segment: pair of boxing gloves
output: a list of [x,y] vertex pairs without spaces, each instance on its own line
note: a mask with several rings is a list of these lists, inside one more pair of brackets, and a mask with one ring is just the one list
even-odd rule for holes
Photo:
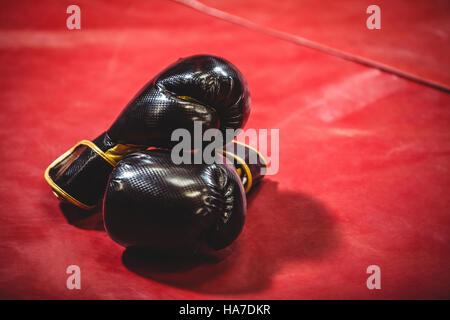
[[[94,208],[103,200],[103,215],[105,228],[112,239],[124,246],[142,247],[154,252],[169,253],[179,253],[194,252],[203,246],[217,250],[226,247],[236,239],[243,228],[246,212],[246,192],[261,179],[266,164],[261,155],[254,149],[234,141],[223,140],[226,146],[215,154],[216,161],[212,163],[188,164],[176,164],[172,161],[170,149],[176,142],[170,140],[173,130],[181,128],[193,133],[195,120],[201,122],[203,130],[217,129],[227,138],[226,130],[242,128],[247,121],[250,111],[250,97],[245,79],[235,66],[223,59],[207,55],[198,55],[179,60],[162,71],[133,98],[108,130],[92,141],[83,140],[52,163],[45,172],[45,178],[58,198],[87,210]],[[249,165],[247,159],[257,159]],[[191,155],[202,150],[192,150]]]

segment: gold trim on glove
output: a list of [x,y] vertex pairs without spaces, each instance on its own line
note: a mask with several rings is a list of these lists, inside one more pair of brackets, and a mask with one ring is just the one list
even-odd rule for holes
[[93,209],[96,205],[87,205],[83,203],[76,199],[64,190],[53,181],[49,173],[52,168],[65,159],[73,153],[75,149],[82,145],[87,146],[95,152],[113,167],[115,167],[122,158],[127,154],[141,150],[147,147],[142,146],[132,145],[118,144],[104,152],[97,146],[92,142],[88,140],[82,140],[73,147],[59,157],[48,166],[45,171],[44,177],[47,182],[51,187],[55,196],[61,200],[65,200],[83,209],[88,210]]
[[[250,190],[252,186],[253,181],[252,179],[252,175],[249,167],[247,163],[241,158],[235,154],[230,152],[228,152],[225,150],[220,150],[221,153],[225,155],[229,155],[235,159],[242,167],[244,171],[244,173],[247,178],[247,182],[245,186],[245,191],[247,194]],[[256,149],[251,146],[236,140],[231,141],[236,144],[241,145],[255,152],[262,161],[265,168],[267,169],[267,162],[264,156]],[[237,168],[236,170],[239,176],[242,177],[242,172],[241,168]]]
[[102,157],[104,156],[110,160],[111,162],[116,163],[112,166],[116,166],[118,163],[125,155],[139,151],[140,151],[147,148],[146,146],[137,145],[125,144],[118,144],[104,152]]
[[230,152],[228,152],[225,150],[221,150],[222,153],[226,155],[228,154],[229,155],[235,159],[241,166],[244,170],[245,174],[247,178],[247,183],[245,187],[245,191],[247,194],[250,190],[252,185],[252,175],[250,170],[248,166],[243,159],[236,155]]

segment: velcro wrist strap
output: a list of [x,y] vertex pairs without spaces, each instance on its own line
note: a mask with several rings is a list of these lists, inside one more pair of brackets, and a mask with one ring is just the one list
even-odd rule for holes
[[[118,163],[124,156],[130,153],[145,149],[146,147],[142,146],[132,145],[117,144],[105,151],[101,150],[96,144],[91,141],[86,140],[82,140],[50,164],[45,171],[44,178],[53,190],[55,195],[61,200],[65,200],[83,209],[88,210],[92,209],[97,206],[77,197],[86,198],[86,196],[76,196],[73,194],[84,194],[79,192],[85,185],[87,189],[94,187],[88,184],[91,176],[97,184],[94,188],[100,194],[104,190],[109,173]],[[103,165],[97,160],[94,168],[85,169],[84,164],[86,160],[82,160],[75,154],[78,148],[84,148],[86,147],[91,150],[107,163]],[[76,160],[77,162],[83,164],[78,171],[73,174],[77,175],[72,178],[67,173],[73,171],[67,171]],[[78,184],[75,188],[72,181],[77,178],[79,183],[80,176],[84,176],[82,185]],[[62,180],[58,176],[66,172],[66,178]],[[92,163],[91,159],[88,163]]]
[[57,184],[53,180],[50,175],[50,170],[71,155],[79,146],[84,145],[89,147],[98,153],[103,153],[97,146],[90,141],[86,140],[82,140],[70,149],[64,153],[49,165],[46,169],[44,173],[44,177],[47,182],[53,190],[53,194],[60,200],[64,200],[69,202],[83,209],[88,210],[93,209],[96,205],[89,205],[85,204],[71,196],[71,195],[64,190]]
[[[241,178],[244,184],[245,192],[248,193],[252,187],[256,178],[256,183],[260,180],[261,176],[260,174],[257,174],[255,178],[252,173],[252,169],[254,172],[256,168],[267,168],[267,163],[264,157],[259,151],[252,147],[248,145],[235,140],[231,142],[237,148],[233,148],[234,152],[227,150],[219,150],[225,157],[230,158],[233,163],[236,162],[237,166],[236,170]],[[262,163],[254,164],[247,164],[247,156],[250,151],[255,153],[258,159],[256,159]],[[238,153],[237,146],[239,145],[243,147],[246,151],[246,155],[242,155]]]

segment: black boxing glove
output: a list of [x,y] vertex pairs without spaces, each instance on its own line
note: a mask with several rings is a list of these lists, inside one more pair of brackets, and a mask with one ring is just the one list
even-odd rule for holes
[[191,134],[194,130],[194,121],[201,121],[203,130],[214,128],[220,129],[224,134],[227,128],[236,129],[243,127],[248,118],[250,110],[250,98],[246,81],[240,72],[229,62],[217,57],[205,55],[198,55],[179,60],[164,70],[146,85],[131,101],[108,130],[92,141],[83,140],[52,163],[45,172],[45,178],[52,188],[57,197],[85,209],[94,208],[103,195],[110,172],[124,156],[130,153],[145,149],[149,146],[169,148],[176,142],[171,142],[171,133],[178,128],[188,129]]
[[[103,215],[105,228],[111,238],[122,246],[144,248],[150,252],[169,255],[190,254],[201,248],[207,247],[216,250],[224,248],[233,242],[238,236],[243,228],[246,212],[246,200],[245,189],[249,181],[254,185],[262,179],[266,163],[258,153],[256,164],[245,164],[245,155],[234,155],[229,151],[225,154],[233,163],[193,164],[173,165],[170,152],[166,150],[152,149],[128,155],[116,166],[110,176],[104,198]],[[257,151],[247,148],[246,156]]]

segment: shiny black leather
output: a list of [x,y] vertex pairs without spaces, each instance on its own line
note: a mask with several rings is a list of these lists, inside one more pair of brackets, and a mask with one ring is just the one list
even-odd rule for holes
[[169,140],[174,129],[185,128],[193,135],[193,121],[202,121],[203,129],[218,128],[224,133],[227,128],[235,129],[242,128],[247,121],[250,111],[250,97],[248,87],[244,78],[237,68],[227,61],[221,58],[208,55],[197,55],[179,60],[164,70],[145,86],[130,102],[107,132],[114,142],[143,145],[150,145],[156,147],[169,147],[174,144]]
[[[108,130],[93,141],[103,152],[119,144],[127,144],[148,146],[159,147],[170,147],[177,142],[171,142],[170,137],[173,130],[179,128],[184,128],[193,133],[193,121],[201,121],[203,130],[211,128],[218,128],[223,131],[229,128],[236,129],[242,127],[247,120],[250,110],[250,98],[248,88],[245,80],[241,73],[232,64],[225,60],[217,57],[206,55],[199,55],[180,59],[165,69],[146,85],[131,101]],[[76,150],[54,166],[49,172],[50,177],[56,185],[77,200],[88,206],[95,206],[103,195],[108,177],[113,167],[92,150],[84,146],[79,146]]]
[[234,168],[225,164],[187,164],[175,165],[171,160],[170,151],[154,149],[128,155],[115,167],[110,177],[104,199],[103,211],[105,227],[111,238],[125,247],[144,247],[152,252],[171,254],[193,252],[204,246],[214,249],[221,249],[232,243],[240,233],[243,227],[246,213],[246,198],[242,183]]

